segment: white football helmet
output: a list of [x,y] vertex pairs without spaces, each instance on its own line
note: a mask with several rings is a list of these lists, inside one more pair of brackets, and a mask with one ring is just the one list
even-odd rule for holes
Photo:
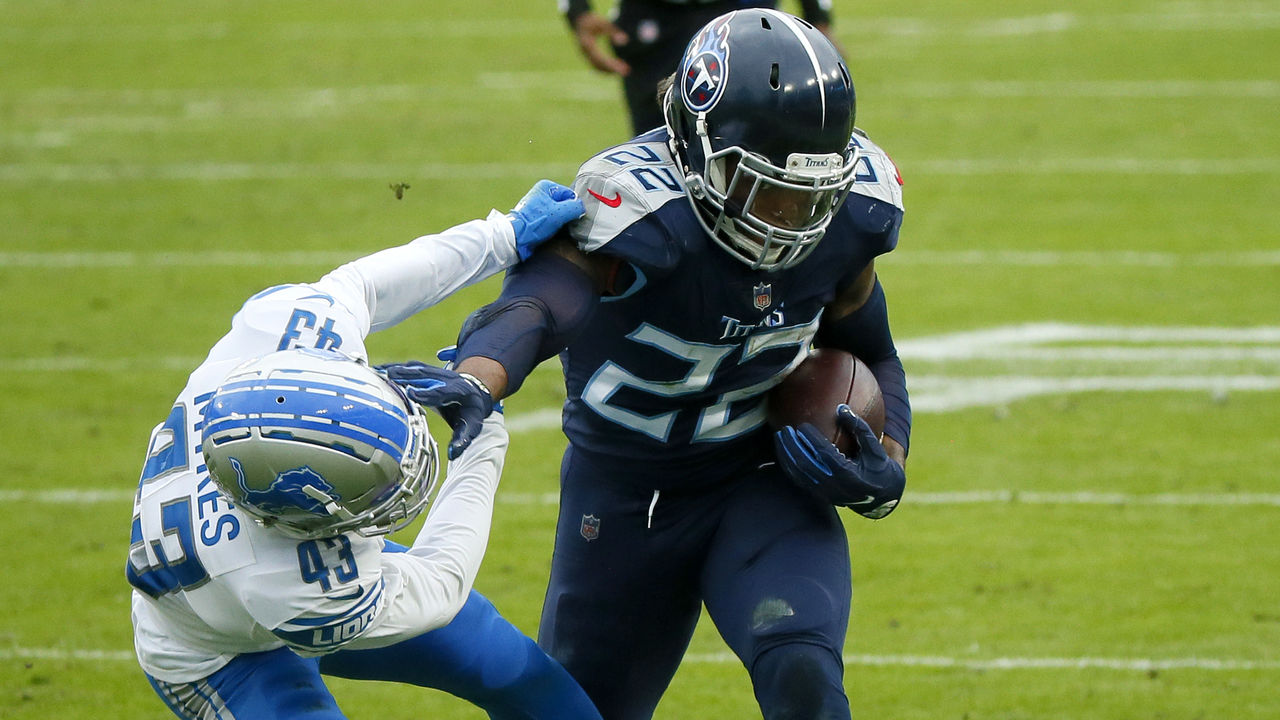
[[211,477],[235,505],[262,523],[297,538],[322,538],[350,531],[369,536],[390,533],[407,525],[426,507],[437,482],[437,450],[422,409],[397,386],[363,362],[333,350],[295,349],[271,353],[237,367],[219,386],[203,412],[202,452]]

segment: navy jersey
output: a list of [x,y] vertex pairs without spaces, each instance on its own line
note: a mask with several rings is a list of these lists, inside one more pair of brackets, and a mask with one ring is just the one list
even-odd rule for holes
[[817,331],[824,307],[878,255],[894,249],[902,216],[900,181],[888,155],[861,135],[852,138],[862,149],[855,187],[815,250],[798,266],[775,272],[754,271],[719,248],[704,232],[685,193],[682,176],[667,147],[662,129],[594,156],[580,168],[573,188],[586,204],[586,216],[569,228],[581,251],[625,260],[624,282],[615,296],[603,298],[588,325],[562,354],[567,388],[564,429],[576,450],[618,460],[620,475],[634,467],[650,488],[689,482],[689,474],[709,482],[772,449],[764,432],[764,395],[804,358]]

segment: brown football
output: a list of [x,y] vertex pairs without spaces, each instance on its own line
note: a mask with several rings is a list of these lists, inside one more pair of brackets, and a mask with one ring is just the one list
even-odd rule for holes
[[878,436],[882,434],[885,420],[883,400],[878,382],[865,364],[848,352],[831,348],[814,349],[768,396],[767,421],[775,429],[788,425],[797,426],[802,423],[811,423],[827,436],[844,454],[850,454],[856,447],[854,440],[838,428],[836,421],[836,409],[839,404],[848,404],[855,414],[863,418]]

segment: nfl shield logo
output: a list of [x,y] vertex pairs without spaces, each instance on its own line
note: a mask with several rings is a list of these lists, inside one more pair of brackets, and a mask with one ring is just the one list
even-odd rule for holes
[[772,303],[771,284],[767,283],[759,283],[753,287],[753,299],[754,305],[757,310],[763,310],[769,307]]
[[593,515],[584,515],[581,523],[580,532],[586,541],[593,541],[599,537],[600,519]]

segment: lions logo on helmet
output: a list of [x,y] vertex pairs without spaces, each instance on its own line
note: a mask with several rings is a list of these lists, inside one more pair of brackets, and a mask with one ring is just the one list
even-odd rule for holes
[[242,464],[234,456],[229,461],[237,477],[237,483],[243,494],[244,501],[272,514],[278,515],[297,508],[318,515],[326,515],[325,503],[315,497],[318,492],[336,501],[342,499],[334,487],[308,465],[279,473],[267,490],[255,490],[248,486]]
[[692,41],[681,68],[683,97],[686,105],[695,112],[708,110],[714,106],[723,94],[724,84],[728,74],[729,48],[728,42],[729,26],[727,18],[720,18],[703,29]]

